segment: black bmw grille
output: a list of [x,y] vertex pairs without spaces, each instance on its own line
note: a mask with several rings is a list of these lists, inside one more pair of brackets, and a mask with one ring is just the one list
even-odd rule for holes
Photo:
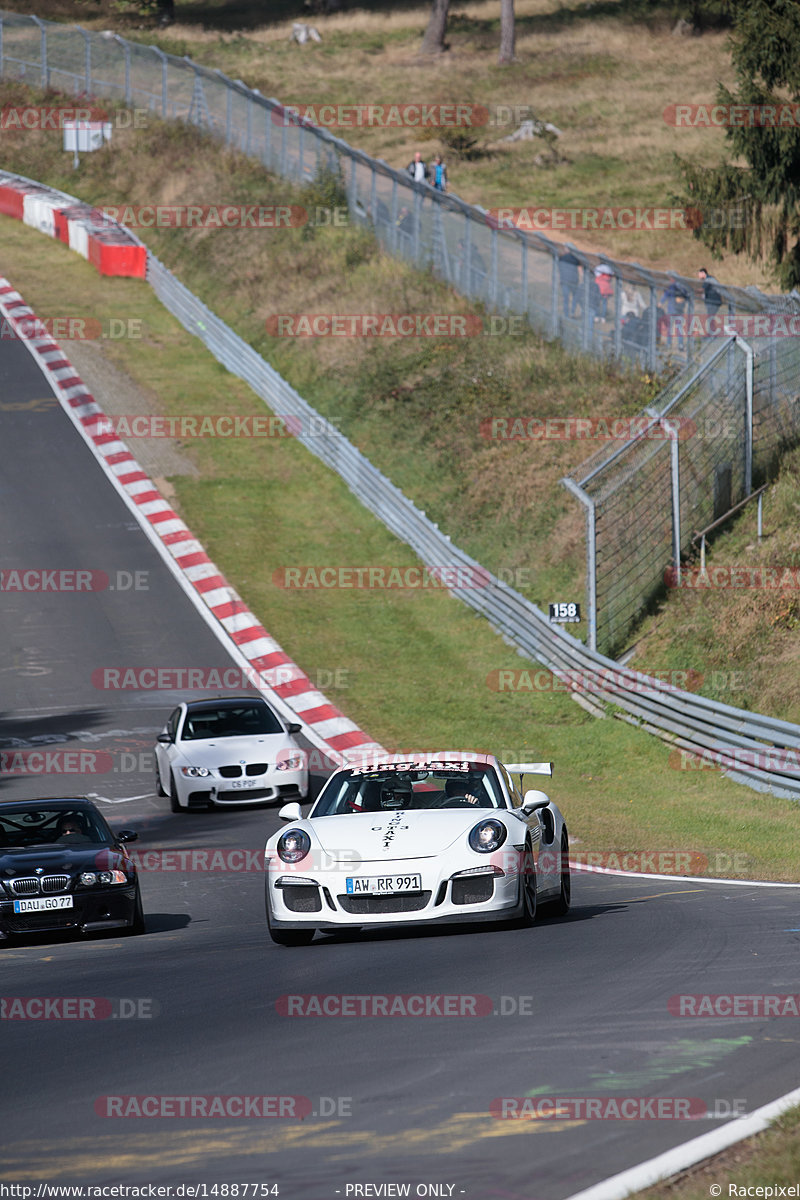
[[70,875],[48,875],[40,878],[36,877],[21,877],[7,881],[9,887],[15,896],[34,896],[42,893],[51,894],[65,890],[68,886],[70,881]]

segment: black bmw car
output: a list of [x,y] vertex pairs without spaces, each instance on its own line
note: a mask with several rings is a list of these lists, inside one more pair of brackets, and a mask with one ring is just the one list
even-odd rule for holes
[[113,833],[95,804],[84,798],[58,799],[0,802],[0,942],[12,935],[54,931],[87,933],[118,928],[130,934],[144,933],[145,925],[136,866],[127,853],[126,844],[138,838],[131,829]]

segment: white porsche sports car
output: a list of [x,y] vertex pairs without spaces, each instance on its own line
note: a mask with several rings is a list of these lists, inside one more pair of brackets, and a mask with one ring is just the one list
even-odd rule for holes
[[530,789],[522,795],[510,775],[552,775],[552,763],[503,765],[493,756],[478,753],[446,752],[389,758],[337,770],[326,783],[307,818],[302,818],[299,803],[287,803],[278,814],[289,825],[266,842],[266,918],[272,940],[283,945],[308,945],[316,932],[373,925],[517,920],[526,926],[534,921],[539,904],[546,903],[554,914],[567,914],[570,904],[569,842],[563,815],[544,792]]
[[303,800],[308,792],[307,757],[293,737],[302,727],[298,724],[285,724],[261,696],[250,696],[191,701],[180,704],[171,714],[156,743],[156,787],[159,795],[169,795],[173,812],[219,805],[261,804],[273,800]]

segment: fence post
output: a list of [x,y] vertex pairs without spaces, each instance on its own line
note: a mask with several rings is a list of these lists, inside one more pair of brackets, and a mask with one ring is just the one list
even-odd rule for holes
[[751,346],[739,337],[735,335],[733,339],[734,346],[740,348],[746,354],[746,366],[745,383],[746,387],[745,410],[744,482],[744,492],[745,496],[751,495],[752,487],[753,455],[753,392],[754,370],[754,352]]
[[413,239],[413,258],[415,265],[419,265],[420,260],[421,238],[421,230],[423,198],[420,192],[415,189],[414,194],[414,216]]
[[596,563],[596,501],[568,476],[561,479],[562,485],[575,496],[586,509],[586,519],[587,605],[589,617],[588,643],[590,650],[597,651],[597,586]]
[[594,335],[594,313],[590,304],[591,266],[584,261],[582,265],[583,272],[582,287],[582,348],[587,352],[591,349]]
[[168,103],[167,57],[161,50],[153,46],[148,47],[158,58],[161,63],[162,82],[161,91],[161,98],[162,118],[167,120]]
[[[554,339],[558,336],[559,326],[559,298],[560,282],[558,266],[558,258],[555,249],[548,247],[551,258],[551,298],[550,309],[551,335]],[[526,240],[526,250],[527,248],[527,238]]]
[[131,73],[131,58],[130,45],[127,40],[116,34],[114,36],[117,42],[122,45],[124,54],[125,98],[125,103],[129,108],[132,104]]
[[46,27],[43,21],[32,15],[30,19],[39,27],[40,33],[40,80],[42,88],[46,89],[48,85],[47,52],[47,42]]
[[80,26],[76,24],[75,29],[84,37],[84,92],[87,96],[91,95],[92,90],[91,85],[91,52],[90,35]]
[[672,427],[668,419],[661,418],[659,422],[670,439],[670,461],[673,535],[673,552],[675,563],[677,586],[681,584],[681,532],[680,499],[679,453],[678,430]]
[[657,360],[658,330],[658,320],[656,294],[656,286],[651,282],[649,286],[650,294],[650,302],[649,309],[650,315],[649,342],[648,349],[649,353],[648,370],[653,371],[656,369]]
[[498,242],[499,232],[497,226],[494,226],[491,231],[491,260],[489,286],[489,302],[493,308],[497,307],[498,283]]

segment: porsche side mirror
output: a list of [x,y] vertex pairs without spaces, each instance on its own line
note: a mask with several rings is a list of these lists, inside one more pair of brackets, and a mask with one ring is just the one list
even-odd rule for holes
[[301,805],[295,801],[285,805],[279,810],[278,815],[279,819],[286,821],[298,821],[302,819]]
[[127,829],[118,832],[116,836],[118,841],[122,843],[131,842],[138,840],[138,832]]
[[168,732],[163,731],[157,735],[157,742],[164,744],[171,744],[172,738]]
[[535,789],[531,789],[525,793],[521,807],[521,811],[528,815],[539,809],[549,806],[550,801],[549,797],[543,792]]

